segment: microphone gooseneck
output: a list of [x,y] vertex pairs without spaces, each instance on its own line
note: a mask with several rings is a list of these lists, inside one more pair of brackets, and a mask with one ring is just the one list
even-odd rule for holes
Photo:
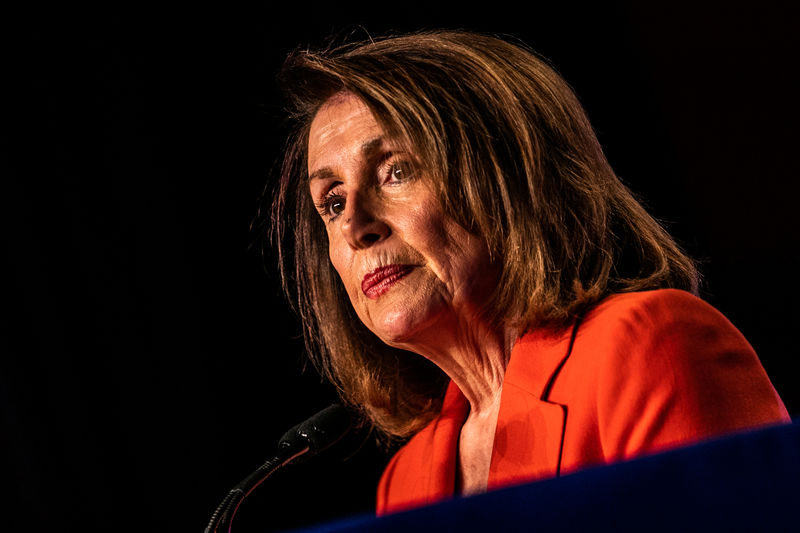
[[269,476],[283,466],[300,463],[327,449],[348,433],[353,424],[351,414],[341,404],[333,404],[287,431],[279,441],[276,454],[238,484],[229,492],[214,512],[203,533],[229,533],[234,515],[242,501]]

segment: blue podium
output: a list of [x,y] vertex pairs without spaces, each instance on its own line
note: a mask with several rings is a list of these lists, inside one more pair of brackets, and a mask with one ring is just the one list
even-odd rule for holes
[[558,478],[504,489],[481,495],[456,499],[436,505],[380,518],[358,517],[305,529],[304,533],[409,532],[477,532],[624,531],[663,532],[705,531],[800,532],[800,420],[792,424],[735,435],[633,461],[595,468]]

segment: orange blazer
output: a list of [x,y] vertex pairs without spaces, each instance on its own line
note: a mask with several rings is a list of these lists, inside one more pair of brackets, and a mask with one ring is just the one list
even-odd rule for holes
[[[606,464],[656,452],[743,429],[791,421],[788,414],[748,341],[724,316],[708,304],[687,292],[669,289],[609,296],[564,334],[555,336],[536,331],[525,334],[514,346],[505,374],[489,472],[488,489],[557,476],[591,466]],[[454,497],[459,433],[470,408],[459,388],[450,382],[440,415],[410,440],[390,461],[379,483],[376,508],[379,515],[433,503]]]

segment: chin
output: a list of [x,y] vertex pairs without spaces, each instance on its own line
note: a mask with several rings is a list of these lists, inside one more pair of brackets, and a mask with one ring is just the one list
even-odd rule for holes
[[378,316],[373,316],[373,332],[385,343],[396,348],[414,351],[415,341],[420,341],[427,331],[436,324],[441,313],[437,306],[425,306],[421,309],[416,306],[403,306],[398,309],[386,310]]
[[415,334],[419,329],[418,325],[404,313],[400,312],[394,312],[381,317],[380,322],[374,325],[373,332],[385,343],[391,346],[400,348],[404,346],[406,342],[414,338]]
[[364,324],[384,343],[396,348],[414,351],[418,341],[423,339],[448,311],[447,301],[432,284],[423,279],[416,279],[411,284],[405,278],[381,297],[374,300],[361,297],[356,299],[351,296],[351,300]]

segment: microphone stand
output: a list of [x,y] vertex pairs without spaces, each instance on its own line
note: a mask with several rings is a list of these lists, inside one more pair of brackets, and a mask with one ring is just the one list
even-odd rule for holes
[[275,471],[289,464],[296,464],[310,458],[331,446],[349,432],[352,426],[352,420],[348,411],[341,405],[335,403],[287,431],[280,440],[276,454],[233,488],[229,492],[214,512],[203,533],[230,533],[234,516],[243,500]]

